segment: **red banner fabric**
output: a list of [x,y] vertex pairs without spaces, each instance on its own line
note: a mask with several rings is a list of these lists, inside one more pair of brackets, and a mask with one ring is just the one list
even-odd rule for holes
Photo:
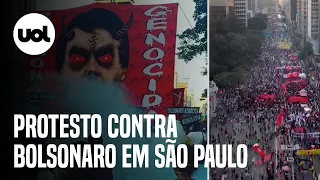
[[258,102],[259,100],[270,101],[268,102],[273,101],[276,99],[276,95],[272,94],[262,94],[260,95],[256,98],[256,102]]
[[279,115],[277,117],[276,123],[275,124],[277,127],[281,125],[283,120],[284,112],[285,111],[281,111]]
[[[30,56],[26,57],[27,63],[27,71],[28,75],[32,70],[35,74],[47,72],[70,75],[74,75],[80,78],[92,76],[100,80],[107,82],[112,82],[118,84],[126,90],[132,96],[133,102],[128,102],[129,105],[146,108],[159,114],[167,114],[166,107],[172,107],[173,99],[174,68],[176,37],[178,4],[152,5],[122,5],[103,3],[98,3],[76,8],[63,10],[40,12],[49,16],[55,27],[56,33],[56,39],[54,44],[44,56]],[[40,68],[34,65],[37,58],[42,67]],[[28,87],[33,84],[29,81]]]
[[295,96],[290,96],[288,99],[289,102],[294,103],[298,103],[307,104],[308,102],[308,98],[307,97]]
[[286,82],[286,84],[291,84],[291,83],[303,85],[307,85],[307,82],[305,80],[301,79],[296,80],[288,79]]
[[173,106],[176,107],[183,107],[184,105],[184,94],[185,88],[177,88],[176,90],[175,88],[173,94],[174,98],[174,102]]
[[305,131],[305,129],[301,127],[296,127],[298,128],[294,128],[294,132],[297,133],[304,133]]

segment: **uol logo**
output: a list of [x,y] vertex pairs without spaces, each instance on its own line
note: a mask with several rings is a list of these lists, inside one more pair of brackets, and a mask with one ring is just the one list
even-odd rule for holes
[[23,33],[24,29],[18,29],[18,37],[21,42],[26,42],[30,41],[30,39],[35,42],[41,42],[39,41],[44,40],[46,42],[50,42],[50,38],[48,36],[48,26],[43,26],[43,30],[37,29],[31,30],[33,29],[26,29],[26,34],[24,38]]
[[26,15],[25,15],[19,19],[14,28],[13,36],[15,43],[20,50],[25,53],[29,55],[39,55],[44,53],[50,49],[54,42],[55,38],[55,29],[51,21],[45,16],[41,14],[35,13],[31,13]]

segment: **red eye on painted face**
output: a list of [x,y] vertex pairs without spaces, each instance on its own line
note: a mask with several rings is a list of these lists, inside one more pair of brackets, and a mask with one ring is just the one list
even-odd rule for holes
[[113,59],[113,57],[109,54],[105,54],[107,55],[104,55],[98,58],[98,61],[101,63],[110,63]]
[[83,64],[86,60],[83,56],[75,54],[73,54],[72,56],[71,54],[70,60],[70,64],[75,65],[79,65]]

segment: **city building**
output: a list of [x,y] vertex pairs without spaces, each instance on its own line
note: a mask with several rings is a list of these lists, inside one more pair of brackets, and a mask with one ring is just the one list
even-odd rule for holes
[[297,0],[297,18],[296,16],[297,24],[297,28],[296,30],[305,37],[305,36],[307,33],[307,0]]
[[253,10],[247,10],[247,15],[248,19],[252,18],[254,15]]
[[320,22],[320,15],[319,0],[308,0],[307,3],[307,33],[306,40],[312,44],[314,53],[316,55],[320,55],[319,48],[319,40],[320,34],[319,30]]
[[239,21],[245,24],[246,26],[248,23],[248,15],[247,13],[248,9],[248,5],[247,0],[234,0],[235,14],[236,18],[237,16],[238,21]]
[[297,19],[297,5],[298,7],[297,1],[299,0],[291,0],[291,16],[290,14],[291,18],[291,22],[294,26],[295,27],[296,27]]
[[255,16],[255,14],[259,13],[258,7],[258,3],[257,0],[249,0],[247,1],[248,3],[248,10],[249,12],[247,13],[250,13],[251,17]]
[[291,0],[284,0],[283,6],[282,7],[285,13],[286,17],[287,20],[291,23],[292,23],[291,20]]
[[234,4],[233,0],[210,0],[209,4],[210,16],[210,21],[219,20],[217,19],[225,18],[229,15],[228,14],[234,11]]

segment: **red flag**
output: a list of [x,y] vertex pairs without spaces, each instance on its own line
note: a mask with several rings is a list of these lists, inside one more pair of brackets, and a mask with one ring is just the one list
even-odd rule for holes
[[284,115],[284,111],[281,111],[277,118],[275,125],[278,127],[279,126],[282,124],[283,117]]

